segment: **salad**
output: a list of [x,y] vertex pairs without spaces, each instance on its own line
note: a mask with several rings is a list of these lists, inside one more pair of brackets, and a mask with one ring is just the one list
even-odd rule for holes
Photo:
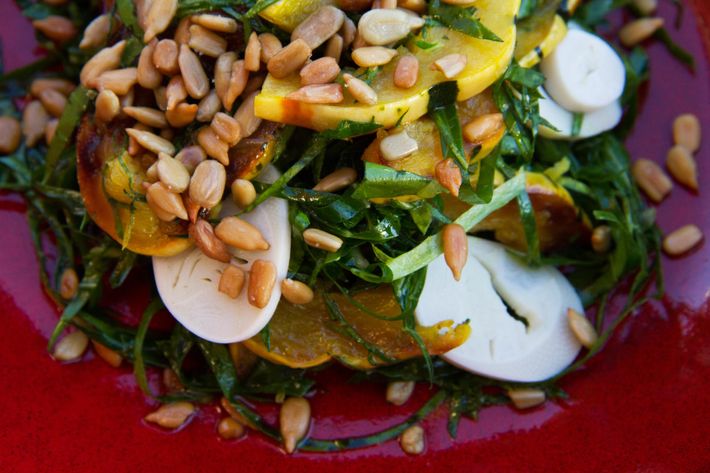
[[[419,422],[444,405],[448,411],[448,432],[455,438],[459,423],[488,406],[511,403],[521,411],[566,396],[559,382],[596,355],[629,315],[648,300],[664,293],[659,254],[684,255],[704,238],[698,227],[689,224],[663,237],[642,195],[659,204],[673,187],[673,180],[653,160],[631,159],[622,142],[633,127],[649,65],[642,43],[662,41],[683,65],[693,68],[693,58],[673,41],[652,0],[631,2],[535,0],[129,0],[73,2],[16,0],[48,54],[37,62],[0,76],[0,189],[23,194],[44,288],[62,310],[47,347],[62,363],[80,360],[89,347],[112,366],[131,364],[139,387],[162,405],[144,419],[165,429],[183,429],[201,406],[218,402],[223,413],[216,432],[228,440],[256,431],[293,451],[336,452],[398,439],[405,453],[422,454],[426,435]],[[403,422],[355,438],[321,439],[309,436],[316,373],[331,364],[351,372],[353,381],[385,385],[383,401],[405,406],[418,382],[428,385],[430,398]],[[679,116],[672,126],[676,146],[668,152],[667,169],[679,184],[698,190],[694,155],[701,143],[700,123],[693,114]],[[137,323],[111,304],[116,288],[143,285],[150,280],[151,297]],[[279,423],[268,423],[255,405],[264,402],[279,404]],[[611,27],[606,16],[622,7],[628,20],[620,29]],[[163,374],[160,387],[148,381],[154,369]]]

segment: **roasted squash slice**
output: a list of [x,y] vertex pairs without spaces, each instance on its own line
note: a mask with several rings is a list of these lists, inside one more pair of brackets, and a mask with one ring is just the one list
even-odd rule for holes
[[[382,156],[380,150],[380,142],[388,133],[381,130],[374,141],[368,146],[363,155],[363,160],[392,167],[397,170],[410,172],[432,178],[435,174],[435,166],[443,159],[439,133],[434,121],[426,117],[400,127],[412,138],[417,141],[418,150],[407,157],[394,161],[386,161]],[[460,122],[464,125],[478,116],[499,112],[493,100],[491,92],[488,90],[463,102],[457,103],[457,109]],[[473,154],[476,147],[480,147],[473,156],[473,162],[482,159],[486,156],[495,148],[502,138],[505,132],[505,127],[487,137],[482,143],[465,143],[466,156]]]
[[336,127],[343,120],[366,122],[373,120],[388,129],[401,121],[405,123],[411,122],[426,114],[429,100],[429,88],[447,79],[441,73],[428,67],[438,59],[452,53],[465,54],[468,59],[466,68],[456,77],[459,89],[458,100],[463,101],[481,93],[500,77],[509,65],[512,58],[516,39],[515,17],[519,8],[520,0],[480,0],[474,3],[478,9],[477,14],[484,25],[495,33],[502,41],[498,42],[479,39],[441,27],[427,28],[426,42],[443,45],[425,50],[416,46],[416,37],[409,43],[408,48],[419,60],[421,66],[419,79],[413,88],[404,90],[393,85],[393,74],[397,59],[382,67],[370,84],[378,96],[378,103],[373,105],[359,104],[348,96],[342,104],[330,105],[305,103],[286,98],[286,96],[300,87],[300,79],[297,73],[285,79],[277,79],[269,74],[255,102],[255,115],[269,120],[322,130]]
[[[544,174],[528,172],[526,176],[526,188],[534,209],[541,251],[547,252],[565,247],[576,241],[589,242],[591,227],[588,219],[575,204],[568,191]],[[492,232],[496,240],[519,251],[526,251],[527,245],[517,203],[513,201],[488,217],[473,229],[471,233]],[[446,194],[445,199],[445,214],[451,218],[455,218],[468,209],[468,205]]]
[[[298,306],[282,300],[269,325],[270,348],[266,346],[262,337],[258,336],[244,342],[244,346],[259,356],[272,362],[295,368],[305,368],[317,366],[334,359],[354,369],[369,369],[386,362],[375,355],[371,356],[367,349],[343,332],[343,326],[330,319],[324,300],[318,296],[310,305]],[[422,355],[415,341],[405,332],[401,320],[389,321],[376,318],[357,309],[342,294],[332,295],[348,324],[368,343],[380,349],[391,361],[400,361]],[[471,328],[466,324],[453,327],[453,323],[444,323],[433,327],[418,327],[417,330],[431,355],[444,353],[462,344],[468,337]],[[398,315],[400,311],[389,285],[357,294],[354,298],[370,310],[390,317]]]
[[119,243],[131,251],[148,256],[169,256],[177,254],[188,248],[192,244],[187,236],[187,224],[178,220],[171,222],[164,222],[157,218],[147,205],[142,184],[145,179],[145,174],[141,165],[126,152],[127,137],[124,124],[116,124],[109,128],[95,123],[90,115],[86,115],[82,120],[77,139],[77,173],[81,194],[89,215],[97,225]]

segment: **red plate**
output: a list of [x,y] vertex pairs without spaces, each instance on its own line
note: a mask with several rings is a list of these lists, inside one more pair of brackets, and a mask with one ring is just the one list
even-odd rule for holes
[[[179,433],[166,433],[145,425],[141,419],[153,407],[136,386],[129,368],[114,369],[89,353],[83,363],[60,366],[45,353],[46,339],[57,318],[56,310],[41,290],[22,205],[16,196],[0,194],[0,310],[3,318],[0,333],[0,406],[0,463],[4,472],[47,471],[284,471],[290,467],[315,471],[412,471],[429,469],[491,471],[597,472],[602,471],[684,472],[710,471],[710,411],[706,403],[710,386],[710,245],[705,244],[685,259],[665,260],[669,296],[632,317],[604,352],[584,371],[567,378],[562,385],[571,395],[567,403],[553,403],[523,414],[506,407],[486,409],[477,422],[463,420],[458,439],[453,442],[446,433],[443,410],[426,422],[427,453],[420,457],[406,457],[395,442],[364,450],[335,455],[299,454],[289,458],[276,446],[254,434],[238,442],[223,442],[213,433],[218,409],[204,408],[198,418]],[[697,0],[695,9],[686,9],[682,31],[671,29],[672,35],[695,55],[699,66],[694,76],[681,66],[657,43],[650,47],[653,70],[649,93],[637,130],[629,143],[635,157],[645,156],[661,162],[671,143],[670,124],[675,116],[686,111],[698,114],[706,130],[710,130],[710,65],[702,44],[709,44],[710,2]],[[332,374],[313,403],[317,437],[340,436],[371,432],[402,418],[411,410],[386,405],[380,388],[344,386],[345,375]],[[28,24],[10,0],[0,2],[0,29],[8,70],[30,61],[35,44]],[[699,223],[710,236],[710,209],[707,199],[676,186],[672,194],[658,209],[660,227],[668,231],[690,222]],[[710,146],[706,142],[698,156],[702,188],[710,177]],[[671,26],[674,11],[670,2],[662,2],[661,12]],[[428,395],[426,386],[420,386],[410,406],[419,405]]]

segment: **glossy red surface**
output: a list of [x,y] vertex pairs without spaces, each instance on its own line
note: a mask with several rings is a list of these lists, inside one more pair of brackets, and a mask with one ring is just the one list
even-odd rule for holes
[[[238,442],[220,442],[214,433],[217,408],[204,408],[199,417],[179,433],[166,433],[145,425],[141,419],[153,407],[136,386],[129,368],[113,369],[89,353],[81,364],[63,365],[53,362],[45,351],[46,339],[57,318],[56,309],[42,293],[20,201],[14,196],[0,194],[0,310],[2,325],[0,333],[0,464],[5,472],[68,471],[283,471],[294,469],[309,471],[460,471],[628,472],[710,472],[710,409],[706,406],[710,383],[710,246],[706,243],[687,258],[663,261],[668,275],[668,295],[664,301],[650,305],[633,317],[604,351],[587,369],[566,379],[562,385],[570,394],[569,402],[552,404],[522,414],[506,407],[485,410],[478,421],[463,421],[457,441],[447,437],[443,410],[426,422],[427,453],[420,457],[406,457],[394,441],[371,449],[335,455],[298,454],[289,458],[277,447],[253,434]],[[683,30],[671,33],[694,53],[699,63],[695,76],[673,61],[660,45],[651,45],[653,76],[639,127],[629,143],[634,155],[661,161],[671,142],[670,123],[677,114],[690,111],[699,115],[706,130],[710,130],[710,70],[701,39],[710,21],[710,2],[697,0],[696,8],[686,10]],[[412,407],[396,408],[385,404],[380,388],[346,386],[344,374],[330,373],[313,405],[316,435],[324,437],[368,432],[405,417]],[[704,192],[695,196],[678,186],[658,210],[660,226],[667,231],[689,222],[698,222],[710,236],[710,207]],[[0,1],[0,30],[8,69],[29,62],[34,44],[30,29],[9,0]],[[710,177],[710,143],[705,143],[698,156],[702,187]],[[420,386],[410,406],[419,405],[427,397],[427,386]],[[119,292],[115,297],[130,310],[135,299]],[[670,2],[662,2],[661,14],[672,18]]]

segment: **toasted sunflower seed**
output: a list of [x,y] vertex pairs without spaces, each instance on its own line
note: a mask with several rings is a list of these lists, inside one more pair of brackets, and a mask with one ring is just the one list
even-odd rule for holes
[[424,431],[422,427],[418,425],[413,425],[405,430],[400,437],[400,444],[403,451],[408,454],[413,455],[418,455],[424,452],[425,444],[425,440]]
[[231,186],[232,197],[234,201],[239,207],[244,208],[252,204],[256,198],[256,191],[254,186],[251,181],[244,179],[235,179]]
[[465,229],[457,224],[446,224],[442,232],[443,247],[445,259],[447,264],[451,270],[455,280],[459,281],[463,270],[468,260],[468,240]]
[[30,94],[37,97],[46,89],[51,89],[56,90],[67,96],[76,88],[75,84],[69,80],[57,78],[38,78],[33,81],[30,87]]
[[231,417],[225,417],[218,422],[217,429],[218,435],[225,440],[230,440],[242,437],[245,433],[244,426]]
[[387,384],[386,397],[387,401],[395,405],[400,406],[406,403],[410,399],[415,387],[415,381],[394,381]]
[[304,86],[288,94],[287,97],[289,99],[307,103],[311,103],[330,104],[342,102],[344,98],[341,85],[336,83],[331,84],[317,84]]
[[308,304],[314,300],[314,292],[309,286],[299,281],[288,279],[284,279],[281,284],[282,296],[289,302],[293,304],[300,305]]
[[190,182],[189,191],[189,195],[191,200],[202,207],[209,209],[214,207],[221,202],[223,196],[226,183],[226,171],[223,165],[216,161],[212,160],[205,160],[197,165]]
[[23,111],[22,122],[22,132],[25,138],[25,141],[28,147],[33,148],[44,136],[46,127],[50,117],[40,101],[32,101],[27,105]]
[[155,46],[152,57],[152,60],[155,67],[160,73],[171,76],[179,72],[179,63],[178,59],[180,46],[177,42],[171,39],[161,39]]
[[345,14],[338,8],[328,5],[322,7],[308,17],[294,29],[291,36],[291,40],[294,41],[299,39],[304,40],[311,50],[317,48],[332,36],[338,32],[344,22]]
[[198,111],[198,105],[194,104],[180,103],[172,109],[165,112],[165,117],[170,125],[175,128],[181,128],[190,125],[196,118]]
[[191,17],[191,21],[196,24],[200,25],[213,31],[224,33],[233,33],[237,31],[238,25],[236,21],[232,18],[227,17],[215,14],[199,14]]
[[656,17],[657,18],[641,18],[626,24],[619,32],[619,39],[624,46],[631,47],[635,46],[649,38],[659,29],[664,26],[664,19]]
[[301,85],[324,84],[333,82],[337,77],[340,72],[340,68],[337,62],[337,60],[331,57],[323,57],[311,62],[302,68],[299,74],[301,79]]
[[666,253],[671,256],[679,256],[689,251],[699,244],[704,238],[703,232],[696,225],[690,224],[691,225],[686,225],[672,232],[665,237],[663,241],[663,248]]
[[147,415],[144,419],[148,422],[156,424],[167,429],[176,429],[182,426],[194,413],[196,409],[192,403],[185,401],[178,401],[162,405],[155,411]]
[[507,394],[517,409],[524,410],[542,404],[546,401],[546,396],[544,391],[534,388],[519,388],[508,390]]
[[261,65],[261,44],[256,32],[252,32],[247,43],[244,55],[245,66],[246,70],[255,72],[259,70]]
[[120,65],[122,55],[126,46],[126,41],[122,40],[111,47],[105,48],[88,60],[81,70],[80,77],[81,84],[89,88],[96,88],[96,81],[100,75],[107,71],[115,69]]
[[357,173],[355,169],[345,167],[347,168],[341,168],[326,176],[317,183],[313,190],[321,192],[337,192],[348,187],[357,180]]
[[172,110],[187,98],[187,92],[183,78],[179,75],[171,78],[166,88],[165,94],[167,102],[166,109],[168,111]]
[[466,55],[457,53],[453,53],[440,58],[432,64],[432,68],[441,71],[447,79],[452,79],[459,75],[466,67],[468,59]]
[[197,166],[207,158],[206,154],[200,146],[193,145],[183,148],[174,158],[183,164],[190,174],[192,174]]
[[199,144],[205,151],[207,155],[215,159],[225,166],[229,165],[229,158],[228,156],[229,146],[225,141],[221,140],[212,127],[207,126],[200,129],[197,134],[197,140]]
[[358,102],[370,105],[376,104],[378,99],[376,92],[364,81],[346,73],[343,77],[347,89],[352,97],[356,99]]
[[79,47],[81,49],[92,49],[104,45],[111,33],[112,19],[110,14],[102,14],[90,22],[84,31]]
[[165,31],[171,23],[177,11],[178,4],[178,0],[151,0],[150,5],[145,18],[146,27],[143,39],[144,43],[148,43],[159,34]]
[[220,111],[222,105],[215,89],[214,89],[200,101],[197,112],[196,120],[203,123],[211,121],[214,117],[214,115]]
[[161,128],[167,127],[168,125],[165,115],[162,111],[147,107],[124,107],[123,112],[130,117],[150,127]]
[[161,73],[155,65],[153,61],[153,57],[157,44],[157,40],[153,40],[147,45],[143,49],[139,57],[137,68],[137,82],[143,87],[149,90],[153,90],[159,87],[163,78]]
[[700,122],[697,116],[693,114],[684,114],[679,116],[674,120],[673,127],[673,133],[675,144],[684,146],[689,152],[694,153],[700,148],[702,135]]
[[263,33],[259,35],[259,40],[261,44],[261,62],[268,63],[271,58],[282,49],[282,44],[280,40],[274,35],[270,33]]
[[187,45],[181,45],[178,59],[183,80],[187,91],[190,96],[196,99],[201,99],[209,93],[210,87],[210,83],[199,58]]
[[693,156],[689,150],[684,146],[680,145],[676,145],[668,152],[667,157],[666,164],[672,176],[680,183],[696,191],[698,190],[698,186],[697,165]]
[[333,253],[337,252],[343,246],[343,240],[336,236],[319,229],[309,228],[303,232],[304,241],[310,246]]
[[244,138],[250,136],[258,129],[263,120],[255,115],[254,106],[255,99],[259,92],[253,92],[246,97],[240,105],[234,117],[239,123],[241,127],[242,137]]
[[47,89],[40,94],[39,98],[46,111],[55,117],[61,117],[65,108],[67,103],[67,99],[64,95],[57,91],[52,89]]
[[256,260],[253,264],[251,268],[247,292],[249,304],[259,308],[263,308],[267,306],[271,298],[276,281],[276,269],[273,263],[269,261],[260,260]]
[[[170,221],[175,217],[179,218],[183,220],[188,220],[187,212],[182,199],[179,195],[170,191],[167,186],[161,182],[157,182],[150,185],[146,192],[146,197],[149,205],[154,211],[156,207],[159,211],[155,213],[162,220]],[[162,218],[170,216],[173,218]]]
[[246,69],[245,60],[238,60],[233,63],[229,84],[223,99],[224,108],[231,111],[235,101],[244,91],[247,85],[249,78],[249,71]]
[[311,410],[310,405],[306,399],[302,398],[288,398],[283,402],[279,415],[279,427],[281,435],[283,439],[284,447],[288,453],[293,453],[299,441],[306,436],[311,422]]
[[199,25],[192,25],[189,30],[190,32],[190,37],[188,44],[191,49],[205,55],[215,58],[226,52],[227,44],[227,40],[215,33]]
[[226,217],[219,223],[215,229],[215,233],[219,239],[228,245],[246,251],[264,251],[269,249],[270,245],[264,238],[260,230],[248,222],[237,217]]
[[242,132],[240,123],[233,117],[224,113],[220,112],[216,114],[211,123],[211,127],[218,137],[230,147],[234,146],[242,139]]
[[118,95],[125,95],[129,93],[137,82],[137,68],[131,67],[132,68],[127,68],[109,71],[105,72],[98,77],[95,83],[98,90],[104,90],[106,89],[114,91]]
[[398,54],[396,50],[378,46],[369,46],[367,47],[361,47],[354,50],[352,56],[353,61],[358,65],[362,67],[374,67],[384,65],[388,63]]
[[126,133],[137,141],[142,147],[155,153],[155,154],[164,153],[172,156],[175,152],[175,148],[172,143],[159,136],[147,131],[140,130],[136,128],[126,128]]
[[218,239],[214,233],[214,229],[210,223],[205,220],[199,219],[189,227],[189,234],[197,247],[208,257],[225,263],[229,263],[231,259],[231,255],[227,247],[222,241]]
[[405,158],[418,150],[418,145],[417,141],[411,138],[404,130],[400,132],[391,134],[382,139],[379,146],[382,157],[387,161],[396,161]]
[[35,29],[39,31],[45,36],[51,40],[60,43],[64,43],[74,38],[78,32],[72,21],[65,17],[54,15],[52,15],[45,18],[33,21],[32,24]]
[[82,331],[75,331],[68,334],[57,343],[54,349],[53,356],[54,359],[61,361],[69,362],[78,360],[85,352],[89,343],[88,337]]
[[276,79],[282,79],[299,70],[305,63],[311,55],[312,51],[307,42],[302,39],[296,39],[273,56],[269,61],[267,65],[268,70]]
[[188,187],[190,179],[190,175],[187,169],[182,163],[182,162],[164,153],[161,153],[157,162],[157,170],[160,181],[166,186],[169,191],[179,194],[186,190]]
[[246,279],[246,275],[244,271],[236,266],[228,265],[223,272],[220,279],[218,287],[219,292],[226,294],[229,298],[236,299],[241,293]]
[[5,116],[0,116],[0,154],[7,155],[14,153],[19,146],[22,132],[20,123],[16,118]]

